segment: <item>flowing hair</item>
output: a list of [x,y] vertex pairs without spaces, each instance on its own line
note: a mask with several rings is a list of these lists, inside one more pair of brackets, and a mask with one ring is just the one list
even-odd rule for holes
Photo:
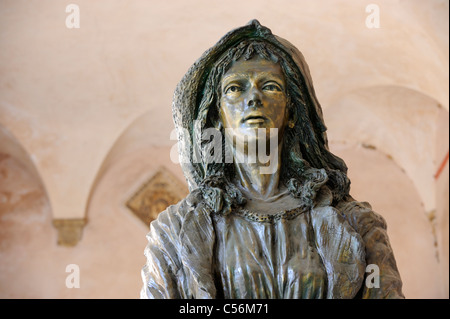
[[[329,152],[325,135],[326,128],[322,120],[315,110],[303,76],[295,63],[285,51],[263,40],[245,39],[235,46],[227,50],[206,73],[207,78],[202,92],[198,98],[198,106],[197,113],[193,115],[196,120],[193,130],[193,143],[200,149],[202,154],[212,156],[211,143],[207,140],[203,139],[202,132],[207,129],[214,128],[220,130],[220,137],[224,137],[224,128],[220,125],[219,114],[219,103],[221,95],[221,79],[230,67],[232,63],[241,59],[248,60],[256,56],[280,64],[286,80],[287,109],[289,113],[289,120],[294,124],[286,126],[281,157],[280,183],[284,184],[293,196],[300,199],[303,206],[313,206],[316,195],[319,190],[331,191],[335,204],[349,194],[350,182],[346,174],[347,168],[343,160]],[[222,158],[216,161],[202,161],[196,164],[203,178],[199,186],[207,203],[217,212],[227,213],[234,207],[245,205],[246,199],[232,181],[235,175],[234,163],[228,163],[224,160],[226,142],[222,139]]]

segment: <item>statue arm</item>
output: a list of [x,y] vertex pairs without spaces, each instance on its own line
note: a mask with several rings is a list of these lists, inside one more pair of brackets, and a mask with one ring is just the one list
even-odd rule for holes
[[150,230],[147,236],[148,242],[144,252],[146,258],[146,262],[142,269],[141,274],[144,285],[142,286],[140,297],[154,299],[170,299],[183,298],[181,286],[184,280],[184,276],[177,252],[177,228],[178,222],[176,217],[177,205],[171,206],[166,210],[160,213],[157,219],[152,222],[150,226]]
[[[365,244],[366,260],[367,265],[375,265],[379,268],[379,287],[369,285],[364,281],[361,297],[365,299],[380,298],[404,298],[402,291],[402,283],[395,259],[393,251],[390,244],[387,232],[387,226],[383,217],[373,211],[369,204],[362,202],[352,201],[344,204],[340,210],[349,222],[352,227],[359,232]],[[366,280],[372,278],[367,278],[372,272],[366,273]],[[373,284],[378,283],[375,278]]]
[[215,298],[216,293],[212,271],[213,255],[213,248],[215,240],[214,230],[210,216],[210,210],[201,201],[201,191],[194,191],[176,205],[171,206],[166,210],[158,215],[158,219],[151,223],[150,231],[147,236],[148,244],[145,250],[146,262],[142,270],[142,277],[144,285],[141,291],[141,298],[170,299]]

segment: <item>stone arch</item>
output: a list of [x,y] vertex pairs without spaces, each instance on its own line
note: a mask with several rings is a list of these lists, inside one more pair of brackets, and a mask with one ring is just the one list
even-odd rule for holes
[[[52,215],[50,200],[47,195],[47,191],[30,154],[25,149],[9,131],[0,124],[0,242],[0,298],[25,298],[39,295],[39,291],[46,283],[44,276],[34,276],[43,269],[39,267],[43,264],[48,267],[51,261],[42,257],[42,247],[54,247],[56,242],[55,235],[51,225]],[[37,265],[42,260],[41,264]]]
[[438,287],[442,286],[441,279],[437,274],[440,270],[439,262],[436,257],[437,252],[434,246],[435,239],[429,222],[426,216],[417,190],[410,179],[397,163],[384,153],[377,149],[364,147],[360,145],[354,145],[336,142],[331,145],[333,153],[344,159],[349,168],[348,174],[351,181],[351,196],[360,201],[369,201],[374,211],[382,215],[387,222],[389,239],[394,252],[397,264],[403,283],[403,291],[406,298],[440,298],[444,295]]
[[45,187],[44,183],[39,173],[37,168],[33,162],[32,157],[20,143],[16,137],[4,127],[0,124],[0,152],[3,158],[10,157],[19,162],[23,167],[42,187],[45,193],[45,195],[48,199],[47,191]]
[[[355,90],[344,95],[333,104],[324,110],[325,121],[328,127],[328,136],[331,148],[349,164],[349,174],[352,179],[352,190],[365,195],[372,190],[373,201],[385,211],[379,211],[388,221],[388,232],[393,239],[393,246],[397,247],[399,262],[404,268],[403,272],[412,277],[404,278],[405,285],[416,297],[448,297],[448,281],[442,280],[448,270],[448,239],[443,239],[448,232],[448,184],[445,192],[444,182],[436,180],[435,175],[448,150],[448,111],[434,99],[418,91],[398,86],[374,86]],[[426,296],[418,294],[420,281],[412,275],[411,267],[419,268],[426,272],[432,269],[435,274],[427,280],[434,283],[434,291],[429,291]],[[404,175],[397,174],[398,180],[386,176],[386,180],[391,180],[383,189],[372,183],[371,178],[361,180],[361,176],[370,176],[377,181],[379,174],[385,174],[382,169],[396,171],[389,167],[395,165]],[[357,158],[363,150],[372,151],[372,156],[379,158],[378,162],[371,161],[369,156],[364,163]],[[417,245],[423,245],[408,256],[400,252],[418,239]],[[418,199],[404,195],[404,189],[409,189],[409,194],[415,193]],[[396,193],[399,198],[409,198],[402,203],[394,201]],[[448,181],[448,175],[443,175],[442,179]],[[353,183],[353,179],[360,181],[356,184]],[[448,161],[444,167],[448,170]],[[415,206],[408,207],[415,201]],[[372,201],[366,198],[358,199]],[[418,254],[423,258],[417,259]]]
[[438,124],[441,117],[448,117],[448,112],[434,99],[415,90],[403,87],[391,85],[387,86],[376,86],[358,89],[344,95],[324,111],[330,141],[345,141],[349,143],[363,144],[369,147],[375,147],[393,158],[411,179],[418,190],[427,213],[436,208],[434,176],[442,159],[438,156],[443,151],[437,148],[437,141],[441,134],[445,133],[445,128],[440,128]]
[[[125,207],[126,202],[146,181],[164,166],[180,183],[184,184],[185,180],[182,172],[180,166],[171,159],[171,152],[174,148],[176,141],[170,138],[166,131],[162,132],[155,130],[155,123],[161,121],[155,110],[150,110],[135,119],[120,135],[115,141],[105,157],[93,183],[89,195],[89,199],[86,205],[86,215],[89,216],[95,214],[103,197],[107,196],[115,199],[115,206],[125,214],[130,214]],[[180,185],[182,189],[184,185]]]

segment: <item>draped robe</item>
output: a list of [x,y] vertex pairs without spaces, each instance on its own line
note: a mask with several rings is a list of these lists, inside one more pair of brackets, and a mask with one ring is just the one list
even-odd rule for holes
[[[320,198],[311,209],[298,208],[268,217],[246,214],[242,211],[236,210],[224,216],[213,212],[202,199],[200,194],[194,191],[188,197],[164,211],[152,222],[145,254],[147,261],[142,270],[143,285],[140,298],[404,298],[401,289],[402,285],[391,246],[388,239],[385,220],[372,210],[368,203],[358,202],[350,198],[332,207],[329,198]],[[365,267],[371,263],[379,268],[379,288],[365,283],[368,274]]]

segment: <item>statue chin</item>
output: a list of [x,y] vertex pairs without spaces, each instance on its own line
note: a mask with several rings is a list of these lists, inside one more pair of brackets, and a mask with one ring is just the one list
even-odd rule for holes
[[231,143],[234,139],[236,145],[246,145],[244,146],[253,145],[257,146],[260,143],[270,142],[272,139],[277,141],[282,139],[278,135],[278,129],[271,128],[251,127],[245,126],[247,127],[240,127],[237,129],[225,129],[225,135],[227,142]]

